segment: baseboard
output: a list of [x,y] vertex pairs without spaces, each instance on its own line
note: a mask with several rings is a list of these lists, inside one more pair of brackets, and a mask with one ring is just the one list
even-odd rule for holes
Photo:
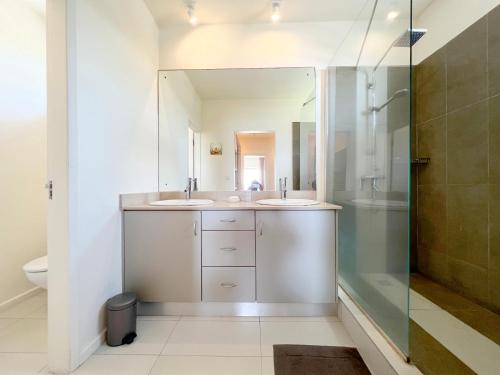
[[31,289],[5,301],[1,303],[0,304],[0,311],[3,311],[20,302],[29,298],[34,295],[38,294],[43,288],[39,287],[35,287]]
[[340,311],[339,315],[346,329],[351,336],[359,352],[372,374],[379,374],[384,375],[395,374],[421,375],[421,373],[415,366],[408,364],[400,353],[396,351],[383,335],[379,331],[365,314],[340,287],[339,289],[340,307]]
[[332,316],[337,315],[338,307],[336,303],[322,303],[310,304],[288,303],[274,303],[236,302],[234,303],[216,302],[182,303],[170,302],[165,303],[139,303],[138,308],[138,315],[180,315],[203,316]]
[[97,349],[104,343],[106,335],[106,329],[103,329],[80,353],[79,358],[79,366],[85,362],[92,354],[94,354]]

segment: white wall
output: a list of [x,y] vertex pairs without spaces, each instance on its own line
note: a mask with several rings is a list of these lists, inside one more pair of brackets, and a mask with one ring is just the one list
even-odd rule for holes
[[189,158],[188,131],[189,126],[195,131],[199,132],[202,125],[201,115],[202,109],[201,100],[185,72],[179,71],[159,72],[159,136],[160,142],[159,167],[159,186],[160,190],[181,191],[185,188],[188,175]]
[[47,197],[44,187],[46,176],[46,100],[45,23],[44,1],[10,0],[0,0],[0,182],[1,186],[0,209],[0,304],[34,287],[26,278],[22,266],[28,261],[46,254],[46,231]]
[[75,362],[77,342],[78,315],[70,313],[77,308],[73,302],[77,298],[72,292],[76,287],[76,283],[72,281],[76,262],[71,262],[70,243],[70,209],[69,178],[70,173],[68,153],[75,152],[69,144],[67,77],[68,60],[67,55],[66,0],[47,0],[46,16],[47,22],[46,34],[47,38],[47,179],[54,181],[55,192],[48,205],[47,226],[47,242],[50,271],[48,275],[48,286],[50,290],[48,294],[48,366],[56,374],[65,374],[69,372]]
[[69,182],[70,195],[74,198],[74,202],[70,200],[70,260],[73,273],[71,293],[77,296],[72,311],[74,321],[78,322],[77,332],[72,333],[77,352],[72,367],[86,359],[100,343],[100,334],[105,326],[104,304],[107,299],[122,290],[122,248],[121,215],[119,208],[119,193],[153,191],[157,189],[157,106],[158,30],[148,10],[142,0],[68,0],[67,26],[69,42],[68,48],[69,156],[70,177]]
[[445,45],[468,27],[485,15],[492,9],[500,4],[500,0],[479,0],[475,1],[467,0],[434,0],[420,15],[415,21],[414,27],[428,29],[427,34],[414,46],[413,53],[413,62],[415,65],[419,63],[434,52]]
[[162,29],[160,33],[160,68],[165,69],[199,69],[220,68],[303,67],[307,66],[326,67],[351,26],[351,21],[335,22],[260,24],[243,24],[201,25],[195,28],[188,26],[174,26]]
[[[201,157],[201,190],[216,191],[214,190],[227,191],[234,190],[235,183],[234,178],[235,158],[234,151],[234,131],[265,131],[274,130],[276,138],[275,176],[292,178],[292,122],[300,120],[302,103],[294,100],[283,100],[256,99],[252,100],[203,100],[202,118]],[[222,156],[209,155],[210,143],[222,143],[223,151]]]

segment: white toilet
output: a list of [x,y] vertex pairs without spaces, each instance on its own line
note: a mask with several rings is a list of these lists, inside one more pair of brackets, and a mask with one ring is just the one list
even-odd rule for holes
[[44,257],[37,258],[27,263],[23,267],[24,271],[28,280],[34,284],[43,288],[47,289],[48,275],[48,256],[42,256]]

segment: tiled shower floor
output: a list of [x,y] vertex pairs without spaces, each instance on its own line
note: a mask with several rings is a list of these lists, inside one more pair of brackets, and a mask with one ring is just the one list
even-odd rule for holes
[[411,356],[416,365],[430,374],[441,374],[445,373],[456,374],[466,374],[475,372],[481,374],[497,374],[500,367],[500,316],[488,310],[436,283],[418,274],[411,276],[410,307],[411,328],[410,332]]

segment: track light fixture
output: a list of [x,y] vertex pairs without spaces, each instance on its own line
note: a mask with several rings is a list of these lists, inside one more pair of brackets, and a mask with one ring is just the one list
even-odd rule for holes
[[198,19],[195,13],[195,1],[191,1],[186,3],[187,8],[187,12],[189,21],[192,26],[196,26],[198,23]]
[[271,19],[273,23],[277,23],[281,18],[280,7],[281,9],[281,0],[273,0],[271,4],[272,8]]

